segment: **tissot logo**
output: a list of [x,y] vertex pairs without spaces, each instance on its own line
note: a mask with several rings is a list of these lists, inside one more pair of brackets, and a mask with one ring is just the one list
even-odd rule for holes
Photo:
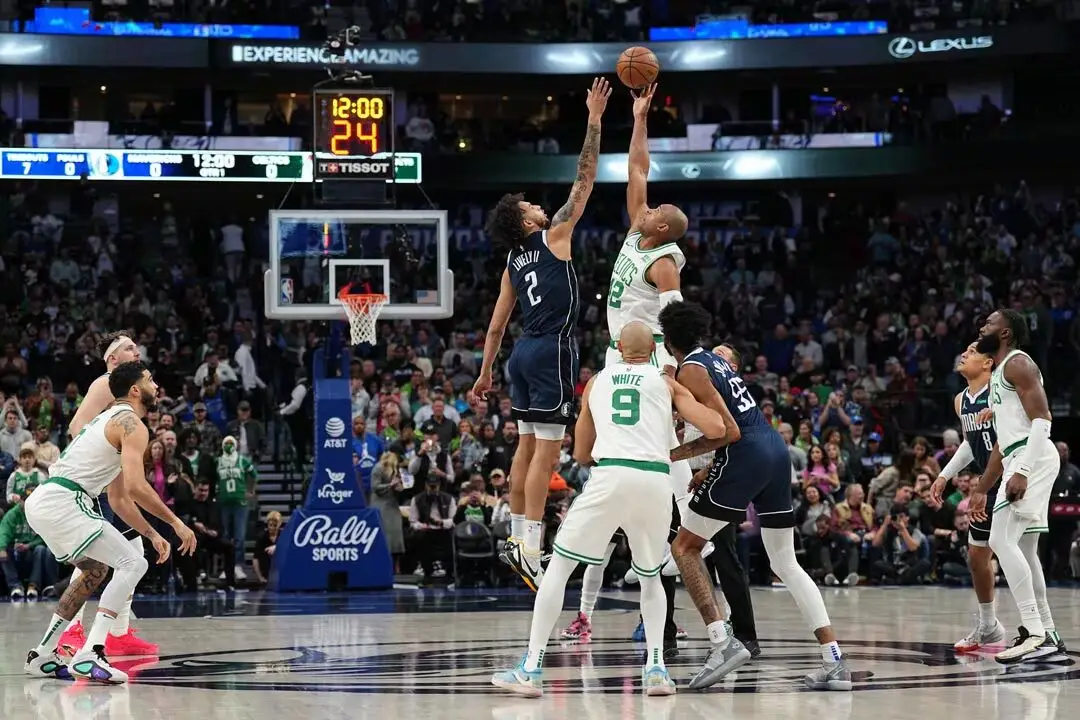
[[994,43],[993,38],[989,36],[978,36],[965,38],[942,38],[930,41],[919,41],[906,37],[895,38],[889,42],[888,48],[889,54],[898,59],[905,59],[910,58],[917,54],[990,49]]
[[420,62],[420,52],[418,48],[395,48],[363,47],[346,49],[343,55],[331,55],[327,49],[322,47],[282,46],[273,45],[265,46],[234,45],[230,50],[233,63],[254,64],[331,65],[336,64],[370,66],[414,66]]

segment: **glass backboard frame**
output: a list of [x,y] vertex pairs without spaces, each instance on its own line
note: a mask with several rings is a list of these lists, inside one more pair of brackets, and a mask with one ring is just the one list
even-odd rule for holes
[[[445,210],[272,210],[269,214],[270,267],[264,274],[265,316],[271,319],[332,321],[345,319],[345,313],[340,301],[333,297],[327,304],[280,304],[280,293],[279,221],[351,221],[372,223],[435,224],[437,235],[436,267],[438,303],[395,303],[391,301],[382,309],[379,318],[391,320],[409,319],[426,320],[445,319],[453,316],[454,304],[453,272],[449,268],[448,246],[449,242],[448,215]],[[385,273],[389,276],[389,260],[369,259],[353,263],[371,265],[385,263]],[[341,264],[349,264],[349,258],[336,261]],[[334,277],[331,271],[330,283]]]

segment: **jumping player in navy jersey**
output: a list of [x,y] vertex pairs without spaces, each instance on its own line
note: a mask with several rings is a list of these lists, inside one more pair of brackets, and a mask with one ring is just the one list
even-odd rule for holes
[[542,207],[525,201],[520,193],[504,195],[489,216],[485,229],[492,241],[510,248],[500,290],[486,338],[481,371],[472,391],[483,399],[492,386],[492,367],[515,303],[521,306],[523,335],[516,342],[508,364],[513,414],[518,423],[519,443],[510,471],[511,535],[505,546],[503,558],[535,592],[543,575],[540,563],[542,522],[552,468],[558,457],[566,426],[574,421],[574,386],[579,365],[575,332],[580,300],[577,280],[571,258],[571,233],[582,214],[595,182],[600,141],[601,119],[612,90],[606,80],[596,77],[587,95],[588,123],[575,181],[566,204],[549,221]]
[[[956,369],[967,381],[968,387],[955,398],[954,406],[962,424],[964,440],[931,487],[931,504],[941,508],[944,487],[960,472],[971,464],[980,476],[985,472],[997,437],[989,410],[990,380],[993,369],[993,357],[976,352],[976,343],[972,343],[959,357]],[[957,652],[975,652],[985,647],[1005,644],[1005,629],[996,617],[995,606],[995,575],[991,562],[993,554],[989,546],[992,516],[988,513],[984,520],[970,522],[968,540],[968,562],[978,603],[978,620],[974,630],[953,645]],[[987,507],[992,508],[996,502],[998,482],[987,492]]]
[[712,645],[704,667],[690,682],[691,689],[707,688],[751,659],[750,651],[735,638],[721,616],[711,581],[699,556],[706,541],[730,523],[744,522],[751,501],[761,522],[761,538],[774,572],[787,587],[818,640],[823,660],[822,668],[804,677],[805,686],[817,690],[851,691],[851,675],[839,647],[820,592],[808,574],[798,564],[795,553],[790,457],[782,437],[771,427],[736,371],[721,357],[701,347],[711,319],[701,306],[680,301],[667,305],[658,315],[666,348],[678,362],[677,379],[701,403],[721,413],[727,426],[736,426],[738,431],[718,441],[700,438],[671,450],[672,462],[716,449],[713,464],[693,477],[690,496],[681,509],[682,526],[671,547],[687,589],[706,624]]

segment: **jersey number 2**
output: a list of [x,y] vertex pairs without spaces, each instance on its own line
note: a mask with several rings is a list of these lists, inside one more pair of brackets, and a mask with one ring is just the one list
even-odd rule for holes
[[610,287],[608,302],[609,307],[617,309],[621,307],[621,298],[625,291],[625,287],[624,283],[618,280],[613,280]]
[[640,418],[640,392],[635,389],[618,389],[612,393],[612,422],[617,425],[628,426],[637,424]]
[[534,295],[534,291],[536,290],[538,283],[538,279],[535,271],[531,271],[524,276],[528,284],[526,291],[527,296],[531,306],[537,306],[541,301],[543,296]]

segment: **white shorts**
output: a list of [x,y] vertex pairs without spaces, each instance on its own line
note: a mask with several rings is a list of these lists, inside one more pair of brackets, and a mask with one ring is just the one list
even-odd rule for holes
[[[677,367],[677,362],[667,351],[663,343],[662,338],[656,341],[656,347],[650,361],[654,365],[660,368],[669,367]],[[605,362],[605,366],[616,364],[622,361],[621,354],[618,349],[609,345],[606,351]]]
[[1031,467],[1025,494],[1021,500],[1010,503],[1006,498],[1006,484],[1017,469],[1016,456],[1004,459],[1002,479],[993,511],[995,515],[1006,508],[1028,525],[1025,533],[1048,533],[1048,519],[1049,503],[1054,485],[1060,468],[1060,456],[1052,443],[1046,440],[1041,448],[1028,448],[1026,455],[1027,464]]
[[594,467],[583,492],[574,501],[554,540],[554,552],[571,560],[592,565],[603,565],[606,549],[613,534],[621,527],[627,537],[632,557],[632,567],[639,575],[649,577],[658,575],[664,562],[671,519],[672,494],[665,469],[642,469],[636,460],[607,460]]
[[100,536],[108,524],[98,511],[92,498],[82,490],[74,490],[54,480],[50,480],[35,490],[25,502],[26,519],[30,526],[44,541],[59,562],[75,563],[85,552],[92,542]]

